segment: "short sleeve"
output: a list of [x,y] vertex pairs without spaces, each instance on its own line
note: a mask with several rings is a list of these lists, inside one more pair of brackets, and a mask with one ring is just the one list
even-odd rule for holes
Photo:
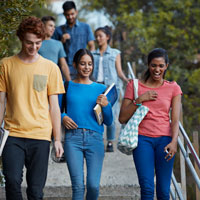
[[94,40],[95,40],[93,33],[89,25],[87,25],[88,29],[88,41],[87,42]]
[[5,92],[6,92],[6,88],[5,73],[5,67],[2,61],[0,61],[0,91]]
[[126,99],[134,100],[134,95],[133,84],[133,80],[129,81],[126,87],[126,89],[124,97]]
[[174,97],[181,94],[182,96],[182,91],[179,85],[175,82],[173,82],[173,97]]
[[49,75],[48,84],[48,95],[60,94],[65,92],[62,78],[60,70],[58,66],[53,63],[52,62],[52,66],[51,71]]
[[67,57],[66,56],[66,54],[63,46],[61,42],[59,42],[59,56],[58,54],[59,58]]

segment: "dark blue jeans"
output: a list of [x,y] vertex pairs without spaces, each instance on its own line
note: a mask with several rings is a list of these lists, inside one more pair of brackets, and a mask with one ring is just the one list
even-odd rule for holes
[[28,200],[39,200],[43,199],[43,189],[45,185],[47,174],[48,165],[49,149],[50,143],[49,141],[41,140],[28,139],[13,137],[8,137],[2,156],[3,169],[3,173],[5,177],[6,183],[6,200],[22,200],[21,185],[23,177],[23,168],[25,164],[27,170],[26,174],[27,188],[27,196]]
[[84,182],[84,158],[86,162],[87,172],[87,189],[86,200],[97,200],[99,195],[99,190],[100,180],[103,162],[104,156],[104,151],[103,134],[95,132],[91,130],[83,129],[76,129],[74,130],[68,130],[66,134],[65,145],[64,150],[67,163],[71,179],[72,185],[72,192],[73,190],[72,200],[84,200],[84,193],[85,189]]
[[153,200],[154,198],[154,173],[155,171],[156,179],[156,189],[157,199],[160,200],[169,200],[170,185],[171,179],[172,170],[173,166],[174,158],[167,162],[165,158],[166,154],[164,151],[164,147],[171,142],[171,137],[164,136],[155,138],[139,135],[138,140],[138,147],[134,150],[133,151],[133,156],[136,168],[140,186],[141,190],[141,200]]

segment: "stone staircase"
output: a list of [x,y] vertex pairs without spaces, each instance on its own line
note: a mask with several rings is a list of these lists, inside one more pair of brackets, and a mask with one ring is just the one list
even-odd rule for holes
[[[124,155],[118,151],[115,146],[115,153],[105,153],[105,157],[104,162],[102,174],[101,181],[100,195],[99,200],[130,200],[134,199],[135,200],[139,199],[139,187],[138,183],[135,169],[133,161],[132,156],[128,156]],[[44,190],[44,200],[66,200],[71,199],[71,183],[66,164],[61,162],[60,164],[54,163],[50,158],[49,163],[49,167],[47,180],[45,189]],[[5,195],[4,188],[0,187],[0,200],[5,200]],[[22,191],[25,198],[25,191],[26,183],[24,179]]]
[[[132,200],[132,199],[136,200],[140,198],[139,191],[139,186],[132,156],[128,156],[123,154],[117,150],[116,145],[116,141],[114,145],[115,152],[111,153],[105,153],[105,157],[104,162],[101,179],[101,183],[100,194],[99,200]],[[71,183],[66,163],[57,163],[53,162],[50,157],[49,162],[48,176],[45,189],[44,190],[44,200],[67,200],[71,199]],[[0,200],[5,200],[5,195],[4,188],[0,187]],[[25,190],[26,185],[26,181],[24,180],[22,187],[23,196],[26,197]]]
[[[139,199],[139,188],[133,161],[132,160],[132,156],[127,156],[122,154],[115,149],[115,153],[105,153],[105,157],[103,169],[102,173],[101,182],[100,195],[99,200],[129,200],[133,199],[135,200]],[[71,199],[71,183],[66,164],[64,163],[59,164],[55,163],[50,159],[49,164],[48,176],[45,189],[44,190],[44,200],[66,200]],[[0,188],[0,200],[5,199],[5,195],[4,188]],[[26,197],[25,190],[26,184],[25,180],[22,185],[23,186],[22,190],[24,198]]]

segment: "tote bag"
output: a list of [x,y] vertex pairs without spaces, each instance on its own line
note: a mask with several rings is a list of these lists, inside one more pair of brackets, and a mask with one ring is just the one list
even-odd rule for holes
[[[132,117],[129,120],[126,125],[122,128],[120,132],[118,141],[117,146],[118,150],[127,155],[131,155],[134,148],[135,149],[137,147],[138,141],[138,128],[140,123],[149,111],[148,107],[141,105],[136,109],[136,110]],[[138,97],[138,79],[134,79],[133,84],[134,82],[134,91],[135,101]]]

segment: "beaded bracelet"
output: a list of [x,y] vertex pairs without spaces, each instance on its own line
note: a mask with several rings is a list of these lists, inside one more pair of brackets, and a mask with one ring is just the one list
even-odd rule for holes
[[139,103],[136,103],[136,99],[135,101],[134,99],[133,104],[137,106],[141,106],[143,104]]

